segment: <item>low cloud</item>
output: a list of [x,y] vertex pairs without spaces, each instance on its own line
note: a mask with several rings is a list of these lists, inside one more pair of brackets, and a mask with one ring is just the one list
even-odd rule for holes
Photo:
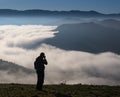
[[31,84],[36,83],[36,82],[37,81],[32,79],[36,79],[36,75],[34,74],[28,75],[24,73],[20,72],[19,72],[15,74],[10,74],[9,72],[5,71],[0,71],[0,75],[1,79],[0,77],[0,83],[26,83],[27,85],[27,83]]
[[[120,75],[119,77],[120,69],[120,56],[116,54],[109,52],[98,54],[92,54],[84,52],[78,51],[67,51],[52,47],[46,45],[48,47],[44,47],[45,45],[43,45],[42,50],[43,52],[45,48],[50,48],[45,50],[49,63],[48,67],[47,65],[46,68],[46,78],[48,82],[50,81],[54,83],[56,82],[61,83],[59,82],[65,81],[70,84],[76,83],[93,84],[100,84],[115,85],[120,83]],[[55,81],[56,80],[58,81]]]
[[[95,84],[116,85],[120,85],[120,75],[119,77],[120,71],[120,55],[110,52],[106,52],[98,54],[94,54],[80,51],[71,51],[63,50],[53,46],[46,44],[39,44],[33,45],[37,40],[42,41],[40,40],[45,39],[50,37],[54,37],[54,32],[50,31],[56,28],[55,26],[46,26],[32,25],[20,26],[10,25],[8,26],[0,26],[0,40],[1,45],[0,46],[1,47],[0,54],[1,52],[0,58],[6,60],[13,62],[25,67],[34,69],[33,62],[34,64],[35,59],[40,53],[41,52],[45,52],[49,64],[46,67],[45,72],[46,74],[45,79],[45,83],[54,84],[60,83],[65,81],[66,83],[71,84],[81,83],[86,84]],[[22,83],[35,83],[36,81],[36,76],[34,75],[29,75],[29,78],[23,77],[18,78],[17,82],[20,82],[25,81]],[[0,71],[2,75],[0,79],[0,82],[2,79],[10,82],[16,82],[14,76],[12,75],[8,75],[7,73]],[[33,47],[37,45],[37,49]]]
[[0,38],[2,46],[1,44],[2,48],[3,46],[6,47],[4,46],[9,47],[20,47],[25,49],[29,49],[37,47],[43,40],[47,38],[54,37],[54,33],[56,32],[50,31],[56,28],[56,26],[50,26],[34,25],[20,25],[22,26],[14,25],[2,25],[4,26],[0,26]]

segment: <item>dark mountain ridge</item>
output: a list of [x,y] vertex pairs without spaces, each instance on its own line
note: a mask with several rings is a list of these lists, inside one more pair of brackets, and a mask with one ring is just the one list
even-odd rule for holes
[[[98,23],[92,22],[87,23],[69,24],[64,24],[58,27],[56,30],[60,32],[58,33],[56,33],[54,38],[52,38],[45,40],[45,43],[50,44],[59,48],[65,49],[68,50],[73,50],[89,52],[94,53],[109,52],[113,52],[119,54],[120,54],[120,42],[119,44],[120,38],[120,29],[116,28],[119,27],[120,27],[120,21],[112,20],[103,20],[105,21],[97,22]],[[114,21],[114,25],[118,25],[114,27],[113,25],[111,28],[111,26]]]
[[92,11],[82,11],[78,10],[64,11],[57,11],[43,10],[38,9],[24,10],[20,10],[6,9],[0,9],[0,16],[71,16],[86,17],[120,17],[120,13],[116,14],[112,13],[114,14],[106,14],[100,13],[96,11],[90,10]]

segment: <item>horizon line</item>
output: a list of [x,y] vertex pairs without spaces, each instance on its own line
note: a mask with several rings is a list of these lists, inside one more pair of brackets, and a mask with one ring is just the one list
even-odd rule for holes
[[55,10],[43,9],[39,9],[35,8],[35,9],[34,8],[30,9],[17,9],[9,8],[11,9],[7,8],[0,8],[0,10],[10,10],[21,11],[34,10],[41,10],[46,11],[50,11],[55,12],[53,11],[64,12],[62,11],[66,12],[75,11],[88,12],[93,12],[91,11],[96,12],[102,14],[120,14],[120,12],[115,13],[117,12],[113,13],[105,13],[94,10],[81,10],[77,9],[65,10]]

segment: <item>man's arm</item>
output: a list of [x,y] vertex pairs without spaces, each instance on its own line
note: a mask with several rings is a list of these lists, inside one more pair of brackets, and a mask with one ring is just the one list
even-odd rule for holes
[[48,63],[46,59],[44,59],[44,64],[47,65]]

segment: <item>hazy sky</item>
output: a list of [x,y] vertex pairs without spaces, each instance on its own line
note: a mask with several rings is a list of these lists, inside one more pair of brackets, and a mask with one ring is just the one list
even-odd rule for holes
[[105,13],[120,13],[120,0],[0,0],[0,9],[23,9],[21,10],[28,9],[40,9],[55,10],[94,10]]

